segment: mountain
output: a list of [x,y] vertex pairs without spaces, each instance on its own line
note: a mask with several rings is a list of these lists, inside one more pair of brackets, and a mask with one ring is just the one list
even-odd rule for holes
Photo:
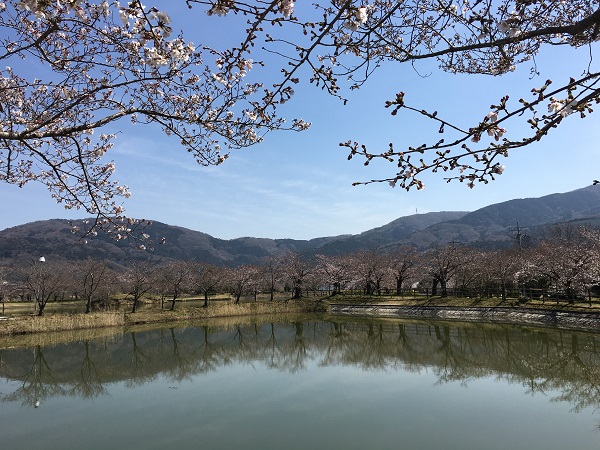
[[381,227],[375,228],[356,235],[351,235],[339,237],[324,244],[319,248],[319,253],[328,254],[340,254],[347,253],[362,249],[370,249],[397,243],[402,243],[411,244],[411,236],[420,231],[425,230],[437,224],[439,225],[462,218],[468,212],[437,212],[413,215],[399,218]]
[[414,215],[397,219],[385,226],[354,236],[348,235],[316,238],[311,240],[273,239],[246,237],[228,240],[219,239],[204,233],[155,221],[145,230],[155,242],[160,242],[164,239],[164,244],[155,243],[153,250],[140,251],[131,243],[124,241],[115,241],[105,234],[100,233],[97,237],[86,241],[71,232],[71,226],[68,221],[59,219],[34,222],[6,229],[0,232],[0,261],[29,261],[43,255],[48,259],[73,260],[81,260],[90,257],[105,259],[119,265],[127,265],[136,260],[150,260],[156,262],[172,260],[194,260],[214,264],[231,266],[261,262],[266,258],[290,251],[311,254],[321,253],[336,254],[377,247],[406,238],[415,232],[440,222],[462,217],[465,212],[441,212]]
[[565,193],[553,194],[537,198],[516,199],[488,206],[466,214],[457,219],[435,224],[428,228],[414,233],[407,242],[422,248],[441,243],[455,241],[488,248],[505,246],[512,242],[517,225],[530,236],[539,237],[549,225],[566,222],[575,221],[581,223],[600,217],[600,186],[588,186],[588,187]]
[[318,238],[310,240],[274,239],[246,237],[228,240],[219,239],[204,233],[153,221],[146,231],[156,243],[153,249],[144,251],[125,241],[116,241],[102,233],[86,242],[72,233],[69,221],[57,219],[29,223],[0,231],[0,263],[16,263],[29,261],[42,255],[48,258],[62,260],[80,260],[89,257],[101,258],[119,265],[126,265],[136,260],[150,260],[156,262],[175,260],[193,260],[228,266],[258,263],[269,257],[289,251],[300,252],[307,255],[322,254],[342,254],[360,250],[409,245],[422,249],[454,241],[483,248],[497,248],[512,245],[517,224],[525,233],[534,238],[542,235],[551,224],[572,221],[577,224],[600,223],[600,187],[591,186],[562,194],[554,194],[538,198],[516,199],[488,206],[472,212],[437,212],[401,217],[383,226],[369,230],[357,235],[346,235]]

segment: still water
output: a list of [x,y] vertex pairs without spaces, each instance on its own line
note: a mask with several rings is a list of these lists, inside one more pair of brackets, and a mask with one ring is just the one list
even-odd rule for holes
[[51,335],[38,345],[11,339],[0,352],[0,449],[172,449],[176,448],[243,449],[596,449],[600,448],[600,335],[514,326],[331,317],[315,319],[304,317],[276,323],[262,322],[239,324],[212,321],[183,328],[135,330],[117,334],[104,330],[104,336],[78,336],[75,342]]

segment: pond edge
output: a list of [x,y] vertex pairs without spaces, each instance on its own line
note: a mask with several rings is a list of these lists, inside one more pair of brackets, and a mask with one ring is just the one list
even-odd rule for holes
[[418,318],[437,319],[472,322],[507,323],[514,324],[548,326],[595,332],[600,332],[600,314],[592,312],[564,312],[553,310],[542,310],[530,308],[480,307],[422,306],[333,304],[329,305],[331,314],[362,316],[370,316],[392,318]]

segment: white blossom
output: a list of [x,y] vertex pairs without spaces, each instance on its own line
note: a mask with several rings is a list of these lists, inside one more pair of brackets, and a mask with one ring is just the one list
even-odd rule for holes
[[147,60],[147,64],[154,68],[164,66],[169,64],[169,61],[167,57],[159,52],[160,51],[153,47],[151,48],[146,48],[145,51]]
[[498,30],[502,33],[508,33],[510,29],[510,25],[509,24],[506,20],[503,20],[498,23]]
[[492,171],[497,174],[500,175],[502,174],[505,169],[505,166],[497,164],[497,165],[494,166]]
[[517,37],[521,32],[522,31],[510,24],[512,23],[506,20],[503,20],[499,22],[497,26],[499,31],[509,36],[510,37]]
[[350,16],[346,22],[344,22],[344,27],[352,31],[357,31],[360,27],[360,26],[365,24],[368,20],[368,7],[360,7],[355,10]]
[[127,26],[129,23],[129,17],[127,13],[123,10],[119,10],[121,11],[119,12],[120,18],[124,26]]
[[362,8],[358,8],[355,14],[356,19],[358,23],[363,24],[367,22],[368,18],[368,11],[366,7],[360,7]]
[[498,114],[496,111],[492,111],[488,113],[486,117],[493,123],[497,121],[498,119]]
[[282,13],[282,14],[285,18],[289,18],[293,13],[294,9],[294,4],[293,0],[282,0],[278,2],[278,11]]
[[218,1],[208,10],[207,10],[206,14],[209,16],[215,15],[220,16],[226,16],[229,11],[229,7],[224,3],[226,2]]
[[168,24],[172,21],[171,20],[169,16],[166,12],[158,11],[155,12],[151,14],[151,18],[155,18],[160,22],[164,24]]
[[565,117],[573,112],[574,112],[574,108],[577,106],[577,102],[574,100],[570,100],[572,101],[567,102],[564,107],[560,112],[560,114],[564,117]]
[[577,101],[573,100],[568,101],[564,100],[558,100],[551,97],[551,101],[548,106],[548,113],[560,113],[561,116],[564,117],[573,113],[577,105]]

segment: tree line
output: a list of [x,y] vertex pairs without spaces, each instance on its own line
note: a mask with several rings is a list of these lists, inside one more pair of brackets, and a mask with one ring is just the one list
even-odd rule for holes
[[180,298],[194,296],[204,299],[204,306],[208,306],[211,294],[229,294],[235,304],[239,303],[244,295],[257,300],[259,294],[273,300],[285,293],[286,298],[299,299],[311,292],[325,293],[332,296],[351,291],[367,296],[393,295],[464,296],[485,298],[495,296],[506,302],[507,297],[553,299],[570,301],[587,298],[590,302],[600,283],[600,230],[589,226],[576,227],[570,224],[561,224],[550,229],[542,240],[534,244],[524,245],[520,235],[514,248],[486,251],[452,242],[422,251],[406,245],[391,249],[382,248],[337,255],[319,254],[312,257],[294,251],[267,258],[260,264],[225,267],[194,261],[173,261],[166,263],[136,262],[127,267],[113,268],[108,261],[90,259],[76,262],[60,262],[42,258],[24,267],[0,266],[0,298],[4,310],[5,300],[33,301],[37,314],[42,315],[49,301],[80,300],[85,304],[85,312],[91,312],[93,305],[107,305],[117,297],[131,302],[134,313],[144,297],[162,301],[160,306],[174,309]]

